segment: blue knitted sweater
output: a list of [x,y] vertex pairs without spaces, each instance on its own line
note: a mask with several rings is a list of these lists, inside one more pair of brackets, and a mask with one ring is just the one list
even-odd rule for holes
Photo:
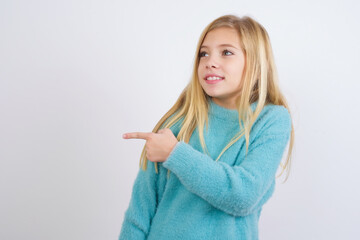
[[[119,240],[137,240],[141,239],[156,240],[228,240],[235,239],[254,240],[258,239],[258,223],[262,207],[274,193],[276,172],[289,139],[291,128],[291,119],[288,111],[283,106],[269,105],[265,106],[251,129],[249,145],[247,155],[245,137],[241,138],[223,153],[219,160],[215,161],[222,150],[239,130],[238,113],[236,109],[228,109],[216,104],[210,98],[209,119],[209,128],[204,127],[205,142],[210,156],[204,153],[201,147],[197,127],[193,133],[188,144],[182,141],[178,142],[165,162],[158,164],[159,173],[155,174],[154,162],[148,161],[148,169],[144,172],[141,168],[134,183],[130,203],[125,215]],[[170,128],[176,137],[180,129],[179,124]],[[168,168],[171,172],[167,179]],[[250,106],[255,109],[255,103]]]

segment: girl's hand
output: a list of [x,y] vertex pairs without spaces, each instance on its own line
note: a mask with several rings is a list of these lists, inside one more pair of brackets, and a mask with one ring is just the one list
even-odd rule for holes
[[123,139],[142,139],[146,140],[145,148],[146,150],[146,155],[147,159],[153,162],[165,162],[168,157],[175,146],[178,142],[177,138],[173,134],[171,130],[167,128],[163,129],[159,129],[158,133],[149,132],[151,133],[140,132],[136,132],[123,134]]

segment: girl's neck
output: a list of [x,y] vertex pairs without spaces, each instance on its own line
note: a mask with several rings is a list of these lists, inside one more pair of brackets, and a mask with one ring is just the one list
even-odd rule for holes
[[211,98],[209,99],[210,105],[209,114],[214,117],[229,121],[238,121],[238,113],[237,109],[229,109],[222,106],[213,101],[213,99]]
[[227,109],[232,110],[236,110],[237,108],[235,102],[236,101],[227,100],[229,101],[221,101],[221,100],[217,98],[211,97],[210,99],[215,103],[220,106]]

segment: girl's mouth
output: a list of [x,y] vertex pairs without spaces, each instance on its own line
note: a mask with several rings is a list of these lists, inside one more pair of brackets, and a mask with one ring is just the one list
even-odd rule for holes
[[215,84],[223,80],[225,80],[223,79],[225,78],[212,76],[210,77],[205,78],[205,82],[208,84]]
[[223,81],[223,79],[219,79],[221,80],[206,80],[204,81],[208,84],[215,84],[221,81]]

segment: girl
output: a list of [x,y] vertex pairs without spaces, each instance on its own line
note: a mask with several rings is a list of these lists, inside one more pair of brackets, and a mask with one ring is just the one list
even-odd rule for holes
[[276,173],[286,147],[290,138],[288,155],[283,169],[289,170],[294,135],[291,118],[286,101],[279,89],[273,56],[268,34],[262,26],[250,17],[238,17],[231,15],[226,15],[215,20],[206,27],[201,36],[198,43],[192,77],[175,104],[160,120],[150,134],[137,132],[124,134],[125,139],[142,139],[147,140],[140,159],[140,170],[134,183],[131,200],[125,215],[119,239],[177,240],[244,239],[258,239],[258,223],[262,207],[269,199],[274,191]]

